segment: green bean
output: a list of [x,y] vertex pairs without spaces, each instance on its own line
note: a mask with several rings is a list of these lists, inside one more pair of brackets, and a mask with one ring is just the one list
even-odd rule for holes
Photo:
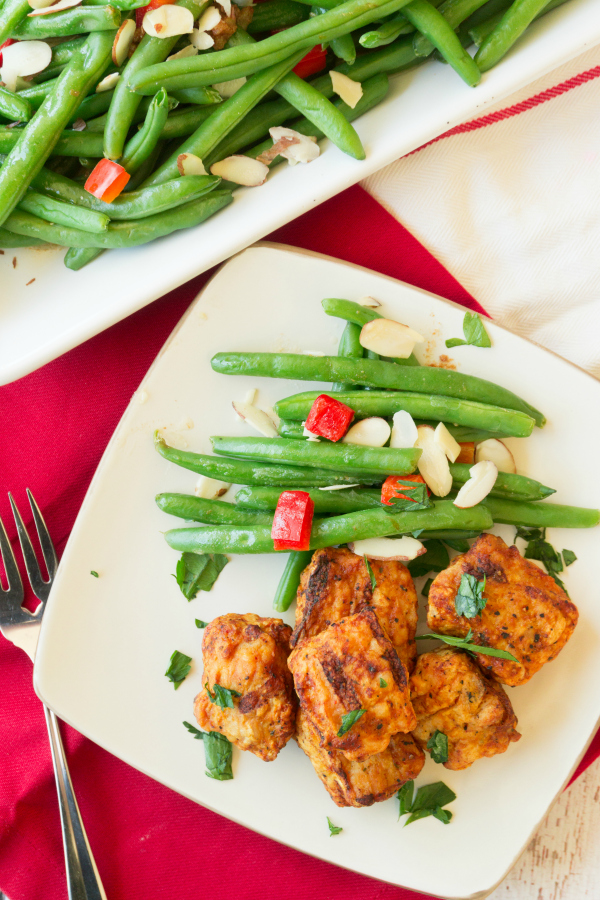
[[498,12],[502,12],[511,5],[511,0],[486,0],[488,1],[461,24],[460,31],[465,31],[487,20]]
[[[464,510],[459,509],[450,501],[437,501],[432,508],[394,514],[390,514],[382,509],[364,510],[318,521],[313,523],[310,545],[312,550],[375,537],[407,533],[423,529],[458,529],[472,531],[480,531],[491,527],[493,523],[489,511],[480,505]],[[243,528],[234,526],[214,526],[206,528],[184,528],[168,531],[165,535],[167,542],[172,548],[183,551],[237,553],[262,553],[275,552],[269,526],[259,526]]]
[[18,209],[31,213],[49,222],[64,226],[71,227],[94,233],[102,233],[106,230],[110,220],[107,215],[60,201],[36,192],[29,190],[18,204]]
[[252,511],[237,509],[232,503],[202,498],[196,496],[177,493],[163,493],[156,496],[155,500],[159,508],[166,513],[189,520],[209,524],[229,524],[233,525],[272,524],[273,514],[268,512]]
[[302,572],[312,559],[312,551],[292,551],[290,552],[273,600],[273,609],[279,612],[283,612],[287,610],[291,604],[296,598]]
[[0,44],[4,43],[6,39],[11,37],[14,30],[25,18],[32,10],[27,0],[6,0],[3,5],[0,11]]
[[[128,132],[141,99],[139,95],[134,93],[131,88],[131,81],[135,73],[166,59],[177,43],[179,36],[161,39],[145,35],[126,65],[116,86],[113,99],[108,113],[104,141],[104,155],[111,159],[119,159],[122,155]],[[177,5],[190,10],[196,20],[208,4],[208,0],[179,0]],[[158,80],[149,93],[154,96],[157,86],[165,86]]]
[[246,31],[251,34],[266,32],[289,27],[303,21],[309,17],[310,11],[306,6],[293,0],[270,0],[255,6],[252,19]]
[[164,88],[160,88],[154,97],[147,112],[144,124],[140,129],[127,143],[120,164],[132,175],[150,155],[154,149],[158,141],[169,114],[169,107],[168,96]]
[[[351,301],[334,298],[327,298],[322,301],[322,306],[326,314],[332,316],[340,318],[358,325],[362,327],[369,322],[379,318],[385,318],[373,309]],[[413,352],[408,358],[394,358],[393,361],[400,365],[416,366],[420,365]]]
[[[358,419],[373,416],[391,416],[403,409],[415,418],[451,423],[494,432],[505,436],[526,437],[531,434],[535,423],[532,417],[520,411],[492,406],[486,404],[444,396],[428,395],[422,393],[379,391],[366,392],[349,389],[338,395],[337,399],[353,409]],[[298,394],[278,401],[275,407],[278,415],[286,419],[306,419],[314,401],[320,392],[315,391]]]
[[596,526],[600,520],[600,510],[542,502],[533,502],[515,501],[488,495],[481,503],[490,511],[495,522],[520,526],[570,528],[587,528]]
[[346,34],[331,41],[331,48],[337,58],[340,59],[349,65],[353,65],[356,59],[356,49],[353,38],[351,34]]
[[343,4],[322,15],[310,19],[256,43],[228,48],[213,54],[204,54],[149,67],[137,73],[130,81],[131,88],[144,94],[151,93],[155,84],[160,83],[168,89],[215,83],[249,75],[281,61],[300,50],[304,50],[318,43],[328,41],[368,24],[380,15],[389,15],[407,4],[407,0],[347,0]]
[[122,194],[111,203],[105,203],[95,197],[69,178],[43,168],[33,182],[33,186],[58,199],[107,215],[112,220],[135,220],[159,213],[188,202],[198,199],[211,191],[219,185],[220,179],[214,176],[190,176],[180,177],[154,187]]
[[[363,81],[375,75],[383,73],[396,73],[406,71],[422,64],[424,60],[415,56],[412,44],[412,37],[408,36],[395,41],[391,44],[365,54],[358,57],[353,67],[343,63],[334,69],[354,79]],[[360,77],[356,72],[360,68]]]
[[[360,489],[346,488],[342,490],[321,490],[317,488],[308,492],[314,504],[315,515],[330,514],[340,515],[370,508],[381,509],[381,489]],[[235,494],[235,504],[242,509],[248,509],[264,511],[275,510],[281,493],[285,488],[261,486],[247,486],[242,488]]]
[[[63,131],[50,151],[50,155],[99,158],[102,154],[102,136],[97,134],[73,131]],[[27,129],[12,129],[0,127],[0,153],[8,153],[19,144],[20,137],[25,133]],[[37,114],[27,125],[32,127],[37,121]],[[28,148],[32,153],[35,149],[27,140]],[[56,133],[51,138],[56,139]]]
[[[32,180],[38,172],[58,141],[64,126],[99,73],[105,69],[111,54],[114,32],[103,31],[92,33],[80,50],[73,54],[66,70],[60,77],[55,89],[44,101],[36,114],[20,133],[18,143],[11,152],[0,169],[0,224],[2,224],[24,194]],[[55,241],[40,234],[30,234],[29,236]],[[23,217],[29,214],[19,213]]]
[[[87,120],[86,133],[103,133],[105,129],[108,117],[107,114],[101,115],[97,115],[94,109],[93,101],[103,100],[101,107],[105,112],[110,106],[114,91],[106,91],[99,94],[94,94],[86,98],[81,105],[78,110],[76,116]],[[132,121],[132,125],[144,121],[146,115],[153,98],[149,97],[144,97],[136,110]],[[169,105],[172,110],[176,109],[180,102],[171,96],[169,96]],[[88,118],[90,111],[94,118]],[[100,111],[100,105],[97,110]]]
[[227,459],[185,451],[181,451],[167,444],[157,431],[154,437],[154,448],[165,458],[182,467],[211,478],[229,483],[274,486],[280,485],[284,487],[291,485],[295,488],[357,483],[372,484],[380,480],[380,476],[368,475],[359,477],[347,475],[320,468],[310,468],[294,466],[268,465],[237,459]]
[[455,371],[428,366],[418,367],[399,366],[394,363],[372,360],[350,360],[334,357],[313,357],[296,354],[240,353],[219,353],[214,356],[211,363],[214,370],[223,374],[238,375],[247,375],[327,382],[342,381],[374,387],[434,394],[453,397],[521,411],[532,417],[540,427],[544,424],[546,417],[512,392],[489,381]]
[[111,6],[95,7],[79,7],[68,9],[48,15],[44,15],[23,19],[19,25],[13,31],[12,36],[20,40],[41,39],[81,34],[87,32],[91,33],[109,31],[114,31],[121,24],[121,13]]
[[52,47],[52,56],[49,68],[66,65],[71,59],[74,53],[80,51],[85,43],[86,37],[76,37],[67,41],[63,41]]
[[187,153],[196,155],[203,160],[219,142],[253,106],[273,88],[277,82],[297,64],[302,55],[301,51],[283,61],[254,75],[231,97],[215,108],[211,114],[200,126],[145,182],[144,186],[158,184],[174,177],[177,173],[177,159],[180,154]]
[[0,114],[11,121],[27,122],[33,116],[34,112],[32,104],[26,99],[12,92],[0,87]]
[[14,234],[1,227],[0,228],[0,248],[5,248],[5,249],[25,247],[40,246],[46,242]]
[[547,0],[515,0],[502,17],[495,29],[483,42],[476,53],[475,60],[482,72],[487,71],[499,62],[535,18],[544,8],[547,4]]
[[101,248],[69,248],[64,258],[64,264],[69,270],[78,271],[86,265],[94,260],[105,251]]
[[401,35],[413,33],[415,29],[402,13],[399,14],[381,25],[377,29],[365,33],[360,36],[359,41],[360,45],[368,49],[377,48],[389,44]]
[[[491,492],[491,496],[501,497],[512,500],[540,500],[554,493],[555,489],[550,488],[532,479],[525,476],[511,473],[499,472],[497,479]],[[450,463],[450,470],[453,480],[453,487],[457,487],[463,484],[469,479],[471,466],[468,464]]]
[[[364,354],[364,349],[360,343],[360,338],[361,328],[354,323],[348,322],[341,336],[338,348],[338,356],[345,358],[363,358]],[[338,392],[351,390],[352,386],[342,382],[337,382],[332,384],[331,391]]]
[[[459,25],[485,4],[488,0],[445,0],[439,7],[439,11],[444,17],[448,24],[453,30],[457,29]],[[418,33],[413,40],[413,47],[417,56],[424,57],[429,55],[435,50],[434,45],[424,34]]]
[[182,205],[168,211],[133,221],[112,222],[103,234],[93,234],[72,228],[66,228],[50,224],[30,214],[16,210],[8,217],[5,223],[6,229],[19,234],[24,234],[45,240],[62,246],[86,248],[91,247],[99,247],[110,249],[138,246],[181,229],[198,225],[227,205],[232,201],[231,193],[222,191],[212,191],[208,196]]
[[161,134],[161,138],[169,140],[180,137],[185,137],[195,132],[199,127],[212,113],[215,109],[216,105],[201,107],[193,107],[179,110],[174,114],[169,116],[166,121]]
[[481,78],[481,73],[474,61],[465,50],[451,27],[441,13],[425,0],[413,0],[404,9],[404,13],[409,21],[433,44],[452,67],[469,86],[476,86]]
[[196,87],[172,91],[170,94],[171,97],[180,102],[204,106],[215,104],[222,102],[222,98],[217,90],[205,87]]
[[[503,11],[509,4],[505,3],[502,9],[487,19],[480,22],[473,22],[468,27],[468,32],[473,42],[479,47],[486,38],[494,32],[503,18]],[[539,13],[534,17],[534,21],[540,18],[552,10],[560,6],[568,0],[551,0],[551,2],[547,3]]]
[[421,453],[419,449],[394,449],[383,447],[369,447],[351,444],[306,442],[301,445],[298,441],[281,438],[241,437],[212,436],[211,441],[214,452],[221,455],[245,458],[265,462],[279,462],[291,465],[316,465],[328,469],[351,471],[356,470],[375,473],[384,477],[391,474],[406,474],[414,472]]
[[247,115],[219,142],[211,153],[205,158],[205,167],[209,167],[215,162],[235,154],[244,148],[268,134],[270,128],[280,125],[292,118],[296,115],[296,110],[286,100],[278,99],[261,103],[249,111]]

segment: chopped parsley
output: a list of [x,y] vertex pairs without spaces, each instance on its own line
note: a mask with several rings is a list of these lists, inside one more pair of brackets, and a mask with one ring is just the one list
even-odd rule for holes
[[339,834],[343,831],[342,827],[335,826],[327,816],[327,821],[329,829],[330,836],[334,836]]
[[[546,539],[546,528],[536,528],[518,527],[514,538],[519,537],[528,542],[523,556],[527,559],[533,559],[542,562],[548,574],[563,591],[568,594],[564,584],[558,576],[564,569],[562,557]],[[570,565],[576,558],[572,551],[566,551],[569,562],[565,561],[565,565]]]
[[470,655],[475,656],[477,653],[510,660],[517,663],[519,662],[512,654],[507,651],[502,650],[477,644],[473,640],[473,633],[470,628],[468,634],[463,638],[453,636],[430,633],[416,636],[416,640],[432,639],[440,640],[449,645],[457,648],[466,650]]
[[165,674],[166,676],[174,685],[176,691],[187,676],[191,668],[192,658],[176,650],[171,656],[170,660],[170,664]]
[[385,688],[387,687],[387,683],[381,676],[379,679],[379,685],[381,688]]
[[449,823],[453,814],[448,810],[442,808],[456,799],[456,795],[444,782],[438,782],[420,787],[413,799],[414,781],[409,781],[402,786],[397,795],[399,802],[399,817],[403,815],[410,815],[406,821],[405,826],[425,817],[433,816],[445,824]]
[[343,715],[342,718],[342,723],[337,733],[338,737],[344,736],[364,714],[367,710],[360,708],[362,709],[357,709]]
[[426,549],[426,553],[408,562],[407,566],[413,578],[429,574],[431,572],[439,572],[448,567],[450,561],[448,552],[442,541],[433,539],[423,542]]
[[447,348],[463,345],[471,345],[479,347],[487,348],[491,347],[491,341],[480,316],[476,313],[470,312],[466,312],[463,322],[463,327],[464,339],[453,338],[444,341]]
[[371,583],[371,587],[373,591],[377,588],[377,582],[371,566],[366,555],[365,554],[364,559],[365,564]]
[[206,628],[209,623],[204,621],[200,619],[195,619],[195,624],[198,629],[202,629]]
[[562,554],[564,562],[565,567],[567,567],[577,560],[576,554],[572,551],[563,548]]
[[447,763],[449,757],[448,738],[443,732],[436,730],[427,742],[426,746],[429,751],[434,762],[441,764]]
[[99,578],[99,575],[97,571],[93,570],[91,570],[90,573],[93,577],[98,578]]
[[470,549],[470,545],[466,539],[456,539],[444,538],[444,543],[452,549],[460,553],[466,552]]
[[483,597],[486,581],[486,576],[481,583],[474,575],[463,573],[461,579],[458,591],[455,598],[455,606],[456,614],[468,618],[472,618],[480,614],[486,605],[487,599]]
[[239,697],[242,695],[235,690],[226,688],[218,684],[213,684],[213,689],[214,693],[212,693],[206,681],[205,686],[210,701],[214,704],[222,708],[234,708],[233,697]]
[[204,742],[206,769],[206,775],[216,780],[233,780],[232,763],[232,745],[226,737],[218,732],[203,732],[184,720],[183,724],[194,737]]
[[222,570],[229,561],[225,554],[201,554],[190,552],[184,552],[177,564],[175,577],[181,591],[188,601],[192,600],[199,591],[210,591]]

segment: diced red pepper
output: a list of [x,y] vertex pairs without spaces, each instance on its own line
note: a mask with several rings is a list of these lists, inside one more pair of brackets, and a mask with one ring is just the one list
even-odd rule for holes
[[328,395],[321,394],[314,401],[306,421],[305,428],[313,434],[321,436],[335,442],[340,440],[345,434],[354,416],[354,411],[349,407]]
[[18,41],[14,39],[9,38],[3,42],[0,46],[0,65],[2,65],[2,50],[18,42]]
[[280,496],[275,510],[271,534],[275,550],[309,550],[310,540],[314,509],[314,503],[307,492],[301,491],[284,491]]
[[85,182],[84,189],[91,194],[101,200],[108,203],[112,202],[123,190],[130,178],[130,174],[121,166],[113,161],[108,159],[102,159],[95,167]]
[[[408,481],[417,484],[424,484],[425,482],[423,478],[420,474],[416,473],[403,476],[388,476],[382,485],[381,502],[386,505],[392,505],[391,501],[396,498],[417,501],[409,495],[412,488],[403,483]],[[430,491],[427,487],[427,495],[430,496]],[[403,492],[408,491],[408,493]]]
[[163,5],[169,4],[173,4],[176,0],[150,0],[150,3],[142,7],[136,8],[135,11],[136,27],[139,28],[142,26],[143,19],[146,13]]
[[306,78],[323,70],[326,66],[326,52],[320,43],[309,51],[299,62],[292,71],[301,78]]

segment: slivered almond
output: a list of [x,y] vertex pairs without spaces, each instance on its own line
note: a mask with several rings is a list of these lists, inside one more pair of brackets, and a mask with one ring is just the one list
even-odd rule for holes
[[227,99],[232,96],[246,83],[247,79],[245,76],[228,81],[214,84],[211,86],[220,94],[223,99]]
[[242,156],[231,156],[212,165],[210,170],[212,174],[231,182],[245,186],[258,186],[264,183],[269,171],[268,167],[263,163],[250,157]]
[[377,560],[395,560],[406,562],[416,558],[426,552],[425,546],[419,541],[411,536],[406,535],[398,539],[384,537],[361,540],[348,544],[348,548],[357,555]]
[[42,71],[51,63],[52,53],[50,46],[45,41],[19,41],[3,48],[2,53],[2,65],[0,69],[0,78],[7,89],[14,92],[17,86],[18,77],[33,75]]
[[365,324],[361,330],[360,339],[361,345],[367,349],[387,357],[408,358],[412,352],[416,343],[421,343],[424,339],[420,334],[409,327],[393,320],[382,318],[377,318]]
[[434,430],[431,426],[419,426],[417,430],[418,436],[415,446],[421,449],[422,453],[417,463],[418,469],[427,485],[436,496],[443,497],[448,494],[452,486],[452,476],[449,469],[448,460],[440,445],[435,441]]
[[198,175],[208,175],[201,159],[193,154],[183,153],[178,156],[177,161],[177,168],[181,176]]
[[390,443],[390,448],[412,448],[414,447],[418,437],[417,427],[411,415],[406,410],[400,410],[393,415]]
[[278,126],[269,129],[270,136],[276,144],[282,137],[293,138],[297,139],[285,149],[279,150],[279,155],[288,160],[290,165],[295,165],[298,163],[309,163],[318,157],[320,153],[320,149],[314,136],[307,136],[288,128],[282,126]]
[[223,11],[226,17],[230,17],[232,12],[231,0],[216,0],[217,4]]
[[51,6],[56,0],[28,0],[29,6],[35,10],[40,9]]
[[35,16],[51,14],[74,7],[81,4],[82,0],[57,0],[59,1],[49,6],[45,6],[41,8],[34,8],[32,12],[28,14],[28,17],[35,17]]
[[233,401],[232,405],[237,414],[260,433],[269,438],[273,438],[278,437],[277,429],[272,420],[266,412],[249,403]]
[[127,56],[136,31],[135,20],[131,19],[126,19],[121,25],[115,36],[112,49],[112,59],[114,64],[119,67],[123,64]]
[[198,22],[198,30],[206,32],[210,31],[220,23],[221,19],[221,14],[215,6],[209,6],[203,13]]
[[97,93],[113,90],[120,78],[120,73],[116,72],[113,72],[103,78],[98,84],[95,89]]
[[201,476],[198,480],[194,491],[195,495],[207,499],[216,499],[224,495],[232,485],[206,476]]
[[440,446],[449,460],[454,463],[460,454],[461,450],[460,444],[455,440],[448,430],[444,423],[440,422],[436,428],[434,434],[434,439]]
[[341,443],[353,444],[365,446],[378,447],[383,447],[389,438],[391,429],[388,423],[385,419],[378,417],[370,417],[359,421],[352,425],[346,434],[342,439]]
[[142,27],[148,35],[163,39],[184,34],[191,34],[194,27],[194,17],[191,11],[181,6],[167,4],[146,12],[142,22]]
[[358,304],[370,308],[376,308],[381,306],[380,301],[370,296],[366,296],[359,300]]
[[329,74],[331,78],[334,93],[337,93],[343,101],[350,107],[354,109],[363,95],[363,89],[361,83],[353,80],[344,74],[331,70]]
[[478,463],[483,460],[489,460],[493,462],[499,471],[513,474],[517,472],[515,461],[511,452],[503,442],[497,439],[489,439],[477,444],[475,451],[475,461]]
[[193,47],[198,50],[207,50],[214,46],[214,41],[213,37],[205,32],[198,29],[194,28],[191,35],[190,42]]
[[260,154],[257,158],[258,160],[266,165],[268,165],[286,150],[294,144],[300,143],[296,137],[284,137],[281,138],[269,149]]
[[489,494],[493,487],[498,476],[498,470],[496,466],[492,461],[486,460],[482,460],[470,468],[470,478],[460,489],[454,501],[454,505],[460,508],[469,508],[475,506]]
[[174,54],[168,57],[167,56],[167,61],[170,61],[178,59],[192,57],[198,54],[198,49],[190,43]]

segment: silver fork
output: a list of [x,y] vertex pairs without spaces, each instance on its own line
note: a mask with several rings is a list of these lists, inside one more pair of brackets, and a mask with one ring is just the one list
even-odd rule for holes
[[[48,574],[48,581],[44,580],[34,549],[22,519],[11,494],[8,495],[15,520],[28,576],[35,596],[41,601],[33,614],[23,607],[24,589],[16,561],[3,524],[0,518],[0,555],[3,559],[7,582],[7,590],[0,584],[0,632],[11,642],[23,650],[34,661],[43,612],[58,565],[58,559],[47,528],[36,502],[28,488],[27,493]],[[87,838],[73,789],[57,719],[54,713],[44,705],[44,710],[48,729],[58,796],[64,847],[69,900],[107,900]]]

